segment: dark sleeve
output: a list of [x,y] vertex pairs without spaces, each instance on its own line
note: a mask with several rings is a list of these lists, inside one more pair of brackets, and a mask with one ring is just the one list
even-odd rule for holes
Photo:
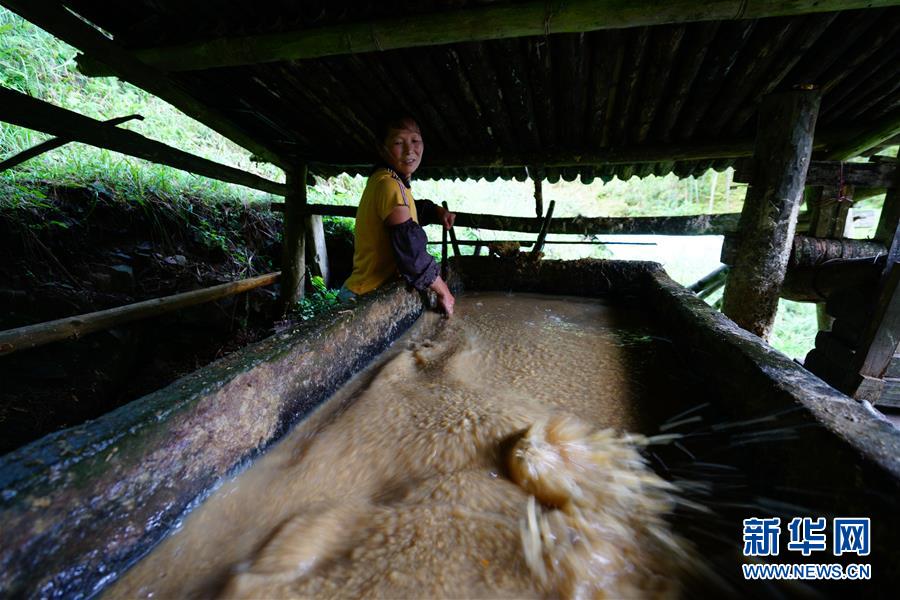
[[421,226],[411,219],[400,224],[387,226],[398,267],[401,274],[408,283],[420,291],[429,287],[435,280],[439,274],[439,268],[435,260],[426,251],[427,238]]
[[421,200],[416,200],[415,203],[419,224],[422,226],[438,223],[437,206],[432,200],[423,199]]

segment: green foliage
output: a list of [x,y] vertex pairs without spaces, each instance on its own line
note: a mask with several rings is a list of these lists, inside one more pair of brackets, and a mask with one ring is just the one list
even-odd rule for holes
[[[120,126],[195,154],[273,179],[283,181],[283,173],[273,165],[251,163],[248,152],[154,96],[114,78],[87,78],[77,72],[74,61],[76,50],[0,6],[0,84],[90,117],[103,120],[130,114],[142,114],[144,121],[132,121]],[[127,196],[142,197],[149,193],[164,195],[179,193],[231,199],[273,201],[270,195],[242,187],[200,177],[178,170],[76,143],[72,143],[34,158],[0,175],[0,184],[19,184],[24,181],[44,180],[86,186],[98,182]],[[48,139],[51,136],[0,122],[0,159],[8,157]],[[1,201],[6,205],[30,200],[27,193],[8,199],[4,185]]]
[[803,359],[814,346],[818,327],[816,311],[816,305],[812,303],[800,303],[781,299],[779,305],[771,341],[771,345],[789,357]]
[[340,302],[338,298],[339,290],[329,290],[321,276],[313,276],[310,281],[314,291],[307,294],[299,301],[296,311],[302,320],[309,320],[340,305]]
[[326,236],[330,238],[335,237],[347,239],[352,243],[355,229],[355,219],[343,217],[323,217],[323,228]]

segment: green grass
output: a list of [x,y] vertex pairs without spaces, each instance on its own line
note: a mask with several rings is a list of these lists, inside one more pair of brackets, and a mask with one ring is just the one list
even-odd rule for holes
[[[282,182],[283,172],[271,165],[252,163],[248,152],[159,99],[131,85],[112,78],[87,78],[77,72],[74,61],[76,50],[4,8],[0,8],[0,84],[90,117],[103,120],[131,114],[142,114],[144,121],[132,121],[120,126],[189,152]],[[273,200],[268,194],[197,176],[172,168],[77,143],[70,143],[0,174],[0,199],[5,202],[19,202],[32,200],[30,182],[43,180],[75,185],[103,185],[127,197],[142,197],[149,192],[164,196],[182,193],[248,201]],[[50,138],[51,136],[0,122],[0,157],[6,158]]]

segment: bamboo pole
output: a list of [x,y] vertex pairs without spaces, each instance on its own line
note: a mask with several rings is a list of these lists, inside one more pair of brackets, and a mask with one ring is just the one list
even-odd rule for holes
[[[300,60],[328,56],[374,52],[396,49],[511,38],[705,21],[760,18],[889,6],[897,4],[896,0],[736,0],[709,0],[701,4],[694,0],[654,0],[638,3],[619,0],[571,0],[552,4],[535,1],[507,6],[490,6],[441,11],[430,14],[405,16],[399,15],[373,21],[303,29],[281,33],[235,37],[138,50],[134,55],[137,59],[166,71],[192,71],[270,62]],[[104,75],[104,71],[85,64],[82,71],[89,75]]]
[[[548,233],[587,235],[597,234],[666,235],[721,235],[736,231],[740,215],[736,213],[721,214],[643,217],[558,217],[551,222]],[[499,231],[510,231],[528,233],[540,233],[541,222],[532,217],[519,217],[500,215],[468,213],[458,212],[454,226]],[[307,214],[355,218],[358,207],[315,204],[309,204],[306,208]],[[272,211],[284,211],[284,203],[270,203]]]
[[[56,137],[54,137],[14,155],[0,163],[0,172],[4,171],[20,164],[35,157],[63,146],[73,140]],[[116,126],[134,119],[143,120],[143,116],[135,114],[102,121],[103,125],[108,126]]]
[[247,279],[128,305],[4,331],[0,332],[0,356],[67,339],[78,339],[90,333],[111,328],[115,326],[168,313],[186,307],[209,302],[271,284],[278,280],[280,271]]
[[107,126],[102,122],[53,105],[10,89],[0,87],[0,120],[60,137],[104,148],[208,177],[279,195],[286,195],[286,189],[284,185],[238,169],[196,156],[154,140],[149,139],[135,132]]
[[543,220],[539,234],[531,253],[532,258],[537,258],[542,250],[549,230],[555,206],[555,200],[551,200],[548,207],[546,215]]
[[0,0],[1,4],[67,43],[86,53],[106,66],[109,74],[131,83],[161,98],[189,116],[203,123],[268,162],[281,166],[278,152],[257,140],[229,117],[188,93],[183,85],[164,73],[133,57],[131,53],[113,41],[59,2],[51,0]]
[[[461,256],[460,247],[454,229],[451,227],[447,230],[450,238],[455,256]],[[446,201],[442,201],[442,207],[447,211],[449,211],[448,205]]]

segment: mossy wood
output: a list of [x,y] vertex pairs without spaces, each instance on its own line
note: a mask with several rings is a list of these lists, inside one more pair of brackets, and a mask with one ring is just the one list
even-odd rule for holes
[[[833,160],[813,160],[808,168],[805,184],[810,187],[833,186],[847,185],[862,188],[885,188],[894,186],[894,175],[896,164],[893,160],[873,162],[845,162]],[[745,159],[736,164],[733,181],[737,183],[752,183],[752,159]]]
[[78,141],[173,167],[197,174],[279,195],[285,195],[284,185],[238,169],[196,156],[130,131],[107,126],[102,122],[30,97],[12,89],[0,88],[0,120],[46,133],[71,141]]
[[723,299],[723,312],[744,328],[767,339],[773,326],[782,284],[795,232],[802,194],[812,150],[812,141],[821,97],[818,91],[797,91],[768,96],[763,101],[753,162],[753,179],[745,200],[739,225],[740,236],[733,266],[728,278]]
[[94,596],[176,527],[181,519],[220,482],[281,436],[295,422],[305,416],[405,330],[423,310],[419,296],[396,284],[364,298],[352,312],[332,314],[249,346],[94,421],[50,435],[0,458],[0,529],[4,534],[0,552],[0,591],[4,597],[68,598]]
[[[796,235],[793,239],[790,250],[788,265],[792,267],[801,267],[814,266],[838,259],[874,258],[887,253],[888,247],[876,240],[849,239],[845,238],[837,239],[816,238],[804,235]],[[730,234],[725,236],[722,248],[721,261],[726,264],[733,265],[737,259],[737,254],[739,250],[739,234]]]
[[94,332],[103,330],[127,323],[149,318],[175,311],[183,308],[213,301],[276,283],[280,276],[280,271],[251,278],[165,297],[148,300],[128,305],[8,330],[0,331],[0,356],[36,347],[53,342],[69,339],[76,339]]

